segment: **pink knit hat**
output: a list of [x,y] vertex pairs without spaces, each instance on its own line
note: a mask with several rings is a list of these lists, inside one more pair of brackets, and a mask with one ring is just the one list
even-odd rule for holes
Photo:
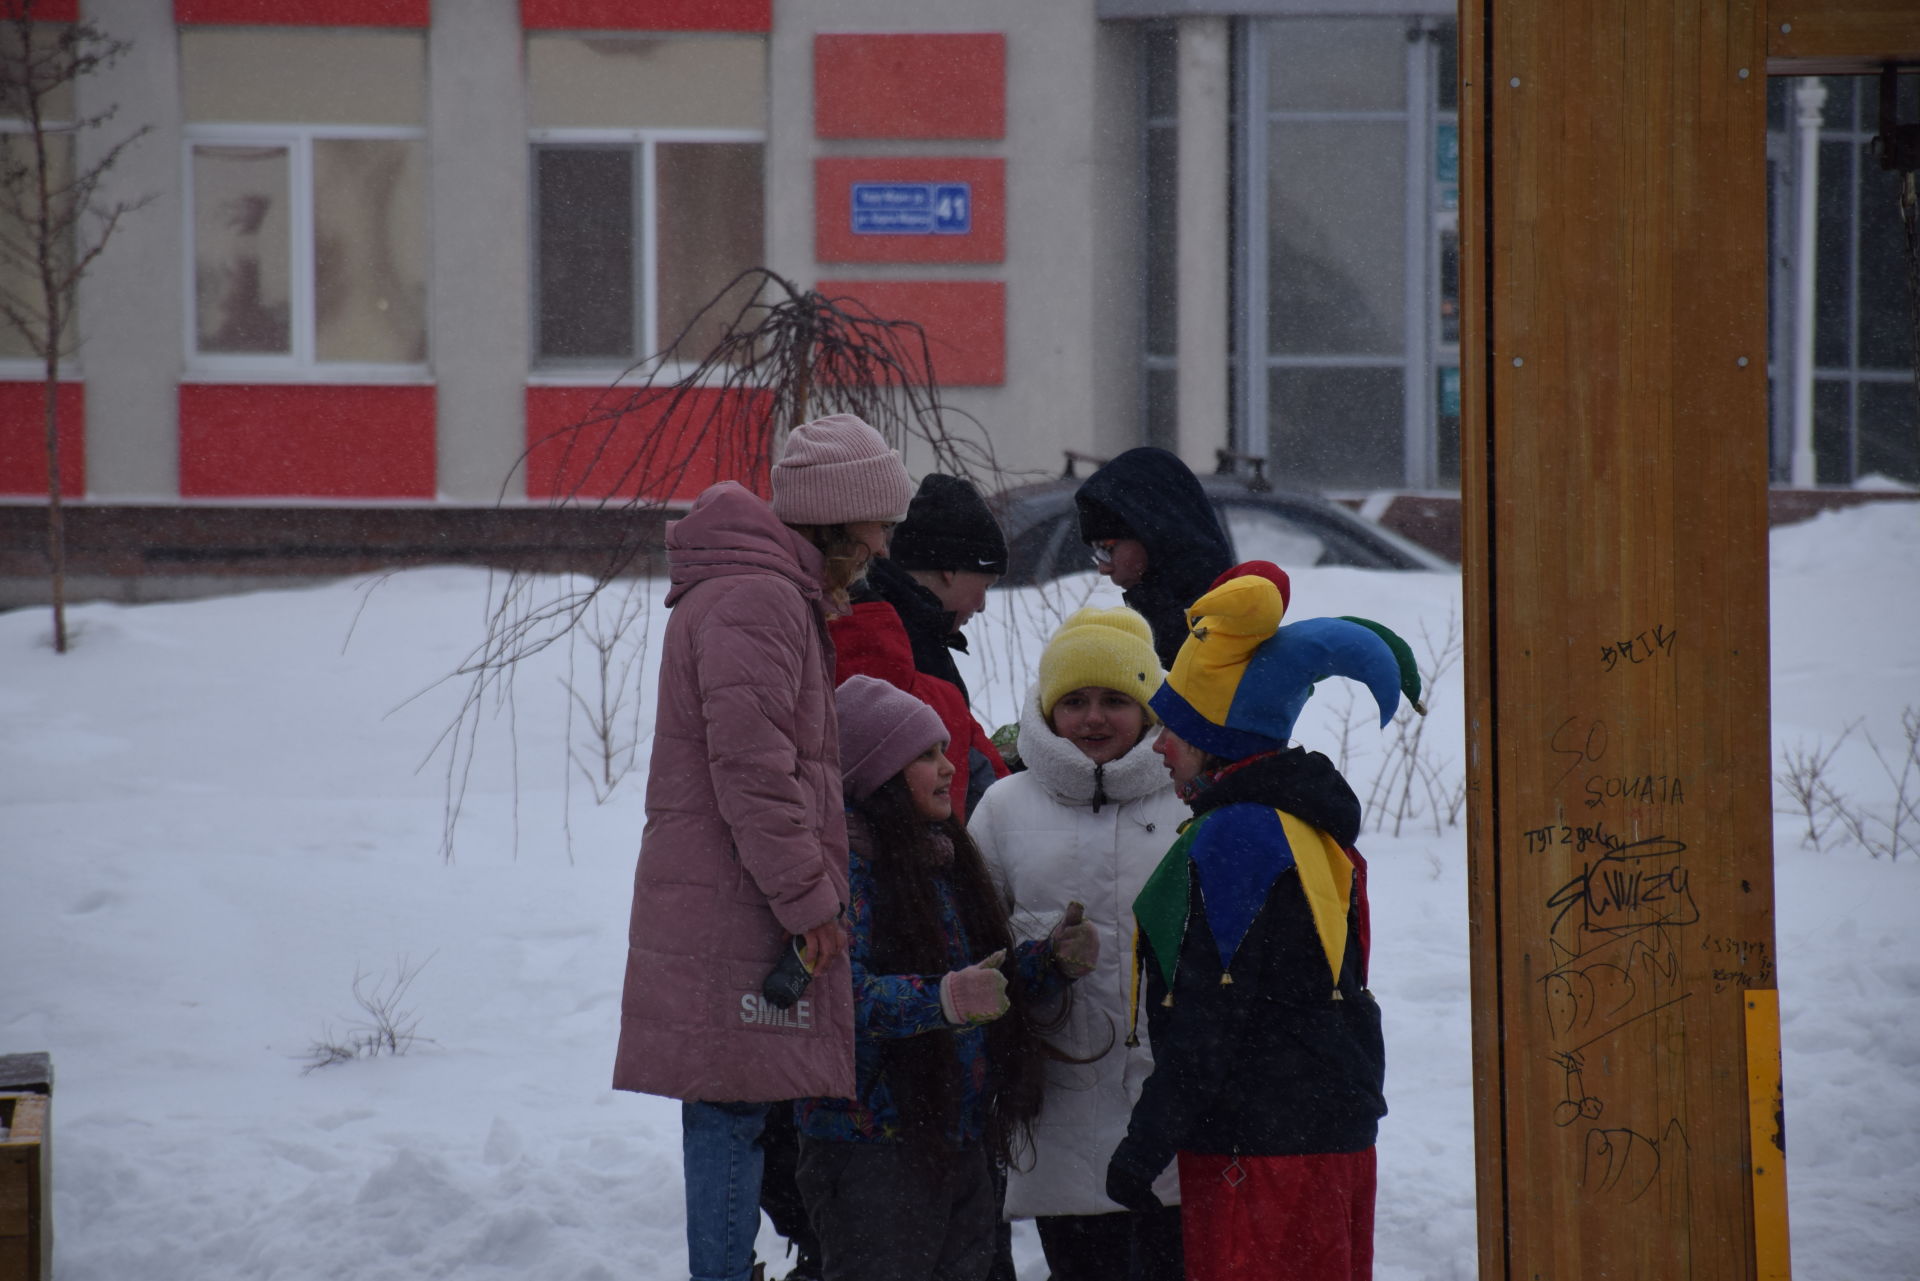
[[868,521],[901,522],[916,491],[899,455],[888,447],[880,433],[856,416],[840,413],[797,426],[789,435],[782,456],[772,469],[772,507],[779,520],[791,525],[830,525]]
[[836,691],[843,790],[853,800],[863,800],[935,743],[945,746],[950,735],[932,707],[886,681],[866,675],[852,675]]

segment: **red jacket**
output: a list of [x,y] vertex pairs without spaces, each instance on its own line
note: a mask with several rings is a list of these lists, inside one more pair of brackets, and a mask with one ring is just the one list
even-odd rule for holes
[[897,609],[882,600],[855,604],[850,614],[832,619],[829,625],[836,653],[836,683],[858,673],[885,680],[933,707],[948,731],[947,755],[963,785],[952,788],[954,818],[964,824],[969,795],[984,789],[986,783],[1008,775],[1009,769],[983,729],[975,721],[959,688],[946,680],[918,671],[914,665],[911,643]]

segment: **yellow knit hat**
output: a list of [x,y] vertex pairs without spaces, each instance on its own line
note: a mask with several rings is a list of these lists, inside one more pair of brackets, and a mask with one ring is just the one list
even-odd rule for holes
[[[1049,641],[1039,660],[1037,684],[1041,714],[1049,717],[1057,700],[1071,691],[1089,686],[1113,689],[1135,699],[1144,709],[1164,678],[1153,647],[1151,627],[1142,615],[1126,607],[1103,609],[1086,606],[1067,618]],[[1149,708],[1146,717],[1151,724],[1156,719]]]

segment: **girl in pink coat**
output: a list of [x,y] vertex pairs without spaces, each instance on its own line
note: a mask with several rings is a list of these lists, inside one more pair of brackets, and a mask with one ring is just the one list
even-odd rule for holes
[[[761,1166],[758,1138],[769,1102],[816,1095],[845,1096],[854,1090],[852,996],[841,916],[849,892],[828,617],[906,511],[914,489],[901,461],[870,425],[844,414],[798,426],[773,470],[771,505],[732,481],[709,488],[666,534],[671,578],[643,837],[637,869],[614,1086],[681,1099],[690,1270],[693,1281],[745,1281],[752,1268]],[[816,973],[804,998],[783,1009],[763,998],[762,982],[796,935]]]

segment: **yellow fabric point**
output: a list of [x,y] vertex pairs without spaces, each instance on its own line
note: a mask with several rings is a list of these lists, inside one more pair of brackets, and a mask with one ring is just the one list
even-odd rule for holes
[[1349,905],[1354,874],[1351,860],[1332,837],[1284,811],[1277,811],[1291,847],[1334,983],[1337,984],[1347,942]]
[[1215,725],[1225,725],[1238,685],[1254,649],[1274,636],[1286,609],[1276,584],[1257,575],[1242,575],[1202,595],[1188,610],[1190,636],[1182,647],[1167,678],[1170,685],[1200,715]]
[[1232,985],[1233,981],[1231,974],[1223,972],[1220,979],[1220,986]]
[[1173,994],[1169,992],[1162,1002],[1163,1007],[1170,1008],[1174,1005]]

